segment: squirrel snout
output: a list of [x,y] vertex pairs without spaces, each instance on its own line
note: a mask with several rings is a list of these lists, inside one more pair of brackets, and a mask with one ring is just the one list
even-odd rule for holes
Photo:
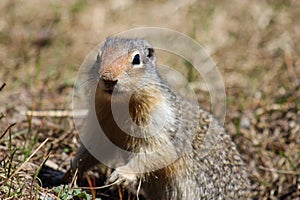
[[108,73],[103,73],[100,77],[100,81],[102,82],[103,88],[106,91],[112,92],[112,91],[117,83],[118,81],[118,79],[113,77],[112,74]]

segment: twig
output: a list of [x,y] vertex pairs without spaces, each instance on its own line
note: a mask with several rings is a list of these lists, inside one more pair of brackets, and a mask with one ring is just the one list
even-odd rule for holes
[[32,178],[30,189],[30,198],[28,199],[34,199],[32,198],[32,194],[33,184],[34,180],[36,180],[38,175],[40,172],[43,166],[49,157],[50,156],[48,151],[48,154],[43,160],[40,164],[35,174],[33,180]]
[[0,137],[0,140],[4,137],[7,132],[15,125],[17,124],[15,123],[14,123],[10,125],[9,126],[3,133]]
[[256,116],[257,115],[261,115],[265,113],[270,111],[274,111],[283,110],[288,108],[288,105],[272,104],[270,105],[269,105],[265,108],[260,108],[255,111]]
[[10,200],[14,198],[14,196],[10,196],[12,197],[5,198],[4,200]]
[[260,169],[271,172],[281,174],[296,175],[300,175],[300,172],[294,171],[280,170],[268,168],[262,167],[264,166],[259,166]]
[[0,92],[6,85],[6,82],[5,84],[4,82],[0,88]]
[[102,186],[96,187],[72,187],[75,189],[91,189],[95,190],[107,188],[120,183],[122,180],[116,180],[116,181],[110,184]]
[[137,192],[136,197],[137,195],[137,200],[139,200],[139,195],[138,197],[141,187],[141,183],[142,179],[140,178],[139,184],[137,190]]
[[75,183],[78,171],[78,169],[77,167],[71,182],[70,185],[71,186]]
[[122,200],[123,200],[123,195],[121,189],[120,185],[119,187],[118,185],[118,189],[119,199]]
[[23,115],[31,116],[36,117],[82,117],[86,116],[86,115],[88,111],[86,110],[53,110],[43,111],[31,110],[29,111],[21,111],[20,114]]
[[23,167],[36,153],[48,142],[49,138],[48,138],[46,139],[45,139],[43,143],[41,143],[37,149],[25,160],[26,161],[22,163],[18,168],[18,169],[13,172],[4,182],[5,185],[6,183],[9,179],[10,179],[23,168]]
[[6,116],[2,113],[1,112],[0,120],[4,117]]
[[[92,196],[92,200],[95,200],[96,196],[96,191],[94,189],[90,189]],[[93,187],[93,184],[89,175],[87,177],[86,175],[87,182],[88,180],[88,185],[91,187]]]

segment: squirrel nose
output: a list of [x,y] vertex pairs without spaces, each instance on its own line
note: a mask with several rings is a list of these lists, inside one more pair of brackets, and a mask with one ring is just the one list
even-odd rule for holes
[[113,90],[118,81],[118,80],[114,78],[110,78],[105,76],[101,76],[100,79],[102,82],[105,90]]

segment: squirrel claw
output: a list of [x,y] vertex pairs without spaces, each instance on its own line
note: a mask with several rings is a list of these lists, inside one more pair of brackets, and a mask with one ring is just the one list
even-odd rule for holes
[[108,184],[116,183],[118,185],[122,183],[122,185],[127,186],[131,184],[135,184],[136,182],[136,177],[135,173],[131,172],[127,167],[119,167],[109,176],[106,182],[106,186]]

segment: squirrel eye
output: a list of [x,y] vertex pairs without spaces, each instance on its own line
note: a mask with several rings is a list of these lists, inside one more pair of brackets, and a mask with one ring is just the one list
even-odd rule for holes
[[149,57],[149,58],[153,56],[154,54],[154,49],[152,48],[148,48],[148,53],[147,57]]
[[140,56],[141,55],[138,54],[134,55],[132,62],[132,65],[139,65],[141,63]]

